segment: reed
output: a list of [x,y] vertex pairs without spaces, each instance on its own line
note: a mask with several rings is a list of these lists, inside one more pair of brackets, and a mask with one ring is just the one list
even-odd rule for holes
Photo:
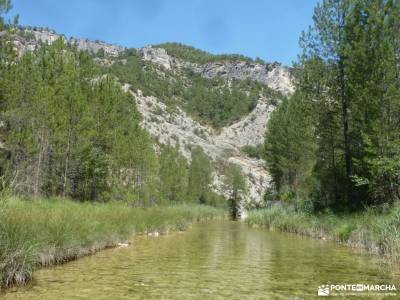
[[316,215],[296,210],[294,208],[277,206],[266,209],[254,210],[249,212],[246,222],[251,225],[266,227],[271,230],[276,230],[298,234],[320,239],[328,239],[343,243],[353,247],[363,248],[371,253],[387,257],[396,262],[400,261],[400,205],[396,204],[389,211],[385,212],[375,209],[368,209],[360,213],[344,215],[337,215],[329,213],[321,214]]
[[140,208],[135,208],[119,203],[104,203],[74,202],[70,200],[56,198],[52,199],[39,199],[31,200],[11,199],[3,200],[0,211],[0,286],[5,287],[27,283],[31,281],[33,271],[40,266],[46,266],[63,263],[87,255],[92,254],[102,249],[115,246],[121,242],[128,242],[137,234],[144,234],[155,231],[162,233],[175,230],[185,230],[191,222],[224,217],[226,212],[211,207],[198,205],[186,205]]

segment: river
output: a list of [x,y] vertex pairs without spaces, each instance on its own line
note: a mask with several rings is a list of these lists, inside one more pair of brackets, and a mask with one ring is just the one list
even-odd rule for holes
[[31,286],[15,288],[0,296],[7,300],[14,299],[46,300],[51,299],[153,299],[308,299],[316,297],[318,286],[324,284],[352,284],[363,283],[378,284],[399,283],[399,274],[389,270],[379,258],[354,252],[349,248],[332,243],[299,237],[294,235],[267,231],[263,229],[251,228],[241,222],[216,221],[207,223],[198,223],[184,233],[177,233],[156,237],[137,237],[132,245],[124,248],[111,249],[59,266],[39,270],[34,273],[34,281]]

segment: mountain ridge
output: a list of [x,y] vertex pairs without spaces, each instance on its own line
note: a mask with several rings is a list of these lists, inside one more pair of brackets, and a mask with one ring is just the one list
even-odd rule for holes
[[[165,81],[183,81],[182,88],[186,90],[188,85],[193,85],[193,78],[181,75],[189,71],[202,77],[207,82],[212,79],[211,86],[215,91],[217,96],[223,86],[226,94],[232,92],[233,87],[239,83],[239,90],[242,90],[243,96],[252,94],[246,88],[242,88],[240,82],[252,81],[262,85],[254,90],[259,93],[253,106],[248,111],[244,111],[227,124],[218,129],[212,127],[195,119],[185,110],[177,96],[172,93],[172,97],[175,103],[171,110],[170,101],[166,99],[163,91],[158,95],[144,95],[140,87],[118,78],[123,89],[135,96],[137,108],[143,117],[141,124],[160,144],[178,145],[181,153],[190,161],[190,149],[193,145],[201,147],[209,157],[215,161],[222,160],[239,166],[246,179],[248,190],[242,205],[242,210],[262,203],[265,190],[270,186],[271,178],[264,168],[264,160],[249,157],[240,149],[245,146],[257,146],[263,143],[269,116],[284,95],[289,95],[294,91],[292,80],[291,70],[279,63],[269,63],[252,61],[247,59],[240,60],[241,56],[237,56],[236,60],[227,59],[234,56],[224,56],[221,61],[216,60],[201,64],[184,60],[169,54],[166,49],[153,46],[147,46],[137,49],[131,49],[103,42],[71,38],[67,39],[62,35],[46,29],[33,30],[24,28],[15,33],[16,39],[14,43],[20,56],[27,51],[32,51],[40,47],[41,43],[52,43],[61,37],[70,45],[80,50],[89,51],[100,65],[108,67],[118,64],[122,66],[127,64],[128,52],[133,51],[140,63],[149,63],[156,76]],[[229,193],[223,188],[224,175],[214,171],[212,189],[218,193],[227,197]],[[263,91],[263,86],[277,94]],[[139,68],[148,68],[145,64]]]

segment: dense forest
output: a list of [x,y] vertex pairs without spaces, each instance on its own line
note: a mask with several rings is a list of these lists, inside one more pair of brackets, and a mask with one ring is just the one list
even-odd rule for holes
[[[187,161],[180,153],[177,147],[158,145],[139,124],[141,117],[136,108],[134,96],[122,90],[120,81],[126,80],[149,93],[161,96],[168,101],[169,97],[189,93],[191,98],[196,96],[194,89],[184,90],[182,84],[160,80],[154,70],[146,71],[133,50],[130,55],[125,53],[128,61],[125,65],[116,63],[111,69],[96,64],[92,55],[87,52],[77,50],[60,39],[50,45],[42,44],[36,51],[29,51],[19,58],[12,43],[12,37],[17,30],[16,26],[1,19],[0,55],[1,157],[0,171],[4,190],[20,195],[35,196],[62,196],[76,199],[101,201],[116,200],[126,201],[134,205],[148,205],[169,202],[180,203],[184,202],[210,204],[216,206],[226,206],[225,199],[211,190],[212,175],[215,170],[215,165],[200,148],[193,147],[191,161]],[[218,123],[231,119],[233,114],[251,109],[259,92],[258,87],[254,86],[254,94],[247,96],[234,89],[225,91],[220,97],[206,88],[210,85],[197,77],[199,93],[211,93],[209,100],[229,102],[228,95],[239,93],[236,100],[247,99],[243,105],[226,110],[229,116],[208,117]],[[3,15],[12,7],[10,1],[1,1],[0,6]],[[199,114],[201,109],[194,108]]]
[[285,100],[273,114],[267,129],[264,156],[273,178],[278,195],[271,191],[266,198],[279,198],[314,211],[325,209],[332,209],[336,211],[351,211],[373,205],[390,204],[399,200],[400,194],[400,2],[395,0],[326,0],[317,6],[314,13],[314,25],[302,35],[301,44],[303,51],[296,68],[296,91],[293,96]]

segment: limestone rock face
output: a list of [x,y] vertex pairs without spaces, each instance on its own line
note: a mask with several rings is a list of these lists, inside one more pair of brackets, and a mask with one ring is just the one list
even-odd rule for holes
[[[172,111],[164,104],[163,100],[152,96],[144,96],[141,91],[127,84],[121,85],[125,92],[132,93],[136,100],[137,107],[143,118],[141,124],[160,144],[180,145],[180,151],[190,161],[191,147],[200,146],[208,156],[215,161],[220,160],[238,165],[247,180],[248,192],[241,206],[245,209],[262,203],[265,190],[271,185],[271,176],[265,171],[265,161],[247,157],[240,148],[247,145],[256,146],[264,142],[264,137],[268,121],[272,112],[276,107],[270,103],[278,103],[280,99],[268,99],[261,97],[256,106],[250,113],[234,123],[217,131],[212,128],[198,122],[179,107]],[[225,79],[227,84],[232,80],[254,80],[286,95],[293,93],[294,88],[290,69],[278,63],[264,64],[240,60],[213,62],[202,64],[198,64],[182,60],[169,55],[165,49],[148,46],[137,50],[145,61],[161,75],[169,74],[173,80],[180,80],[181,69],[188,69],[206,78],[213,78],[217,77]],[[119,55],[124,51],[124,47],[108,44],[103,42],[72,38],[68,39],[50,30],[44,29],[27,29],[22,29],[14,35],[14,44],[19,55],[37,49],[43,43],[51,44],[61,37],[68,43],[93,54],[103,50],[105,55],[96,57],[95,61],[100,65],[107,66],[117,61],[124,62]],[[224,176],[215,172],[213,176],[212,189],[222,195],[229,197],[229,192],[224,185]]]
[[176,60],[167,54],[166,50],[162,48],[154,48],[150,46],[149,46],[142,48],[138,51],[142,53],[144,60],[152,62],[162,66],[163,67],[168,70],[171,69],[174,64],[175,64]]
[[51,44],[61,37],[62,36],[54,32],[46,30],[25,30],[26,33],[30,33],[33,34],[36,40],[41,42]]
[[227,143],[234,145],[240,148],[247,145],[255,146],[264,142],[264,137],[266,129],[267,124],[270,116],[275,107],[269,103],[267,99],[261,98],[253,111],[242,119],[235,123],[229,126],[222,128],[221,132],[216,138]]
[[92,53],[97,54],[102,48],[104,51],[105,55],[113,57],[118,57],[118,56],[124,49],[125,48],[119,46],[106,43],[98,41],[99,42],[97,42],[81,39],[72,38],[68,40],[68,44],[69,43],[76,46],[79,50],[86,50]]
[[275,90],[279,91],[285,94],[289,94],[293,92],[293,86],[291,82],[291,77],[289,69],[277,63],[264,65],[264,64],[251,63],[244,61],[226,61],[222,62],[213,62],[202,65],[196,65],[192,68],[194,72],[198,73],[207,78],[221,77],[223,78],[244,80],[248,79],[256,81],[264,84]]
[[[244,200],[243,207],[250,207],[261,203],[265,190],[270,184],[271,178],[264,168],[264,161],[247,157],[241,153],[240,147],[244,145],[258,145],[263,137],[265,125],[271,108],[270,109],[265,101],[261,101],[253,112],[242,120],[224,129],[219,133],[209,127],[205,126],[194,120],[179,108],[173,113],[169,112],[166,106],[157,97],[144,97],[139,89],[137,92],[130,91],[135,96],[138,109],[143,117],[142,126],[148,130],[160,143],[165,144],[175,145],[179,142],[181,152],[186,158],[190,160],[190,152],[191,146],[200,146],[209,157],[215,160],[220,158],[224,161],[238,165],[241,169],[246,179],[248,188],[248,193]],[[223,182],[223,175],[214,172],[212,186],[213,190],[222,195],[229,196],[229,191],[226,191]],[[125,85],[123,90],[129,90],[129,86]],[[253,123],[250,122],[251,118],[255,118]]]
[[[173,113],[169,112],[161,100],[154,97],[144,97],[140,91],[132,91],[136,98],[139,110],[144,118],[142,124],[161,144],[180,145],[180,150],[184,156],[190,160],[190,150],[193,145],[200,146],[208,156],[214,160],[221,160],[238,165],[246,179],[248,192],[241,206],[245,209],[252,206],[260,205],[263,201],[263,195],[271,183],[271,178],[265,169],[265,161],[251,158],[241,152],[240,148],[247,145],[255,146],[264,142],[265,132],[270,115],[275,107],[271,102],[277,102],[278,99],[270,99],[260,98],[254,110],[240,120],[223,128],[218,132],[207,126],[200,124],[179,108]],[[208,78],[220,77],[229,80],[234,79],[243,80],[250,79],[266,85],[272,89],[287,95],[293,93],[294,89],[289,68],[277,63],[271,64],[260,64],[243,61],[234,61],[212,62],[201,65],[181,60],[168,55],[165,49],[149,47],[140,49],[144,60],[149,61],[168,70],[178,70],[183,67]],[[222,195],[229,197],[229,193],[224,185],[224,179],[222,174],[214,173],[212,186],[213,190]]]
[[278,63],[266,64],[252,63],[240,60],[213,62],[202,64],[190,63],[170,56],[165,49],[148,46],[147,47],[141,48],[140,51],[143,55],[143,59],[162,66],[167,69],[178,68],[188,68],[206,78],[213,78],[218,77],[222,78],[244,80],[248,79],[256,81],[266,85],[269,87],[286,95],[293,93],[294,89],[290,69]]
[[40,46],[40,43],[53,44],[58,38],[63,38],[65,42],[69,44],[77,47],[77,49],[87,51],[93,54],[97,54],[101,50],[103,50],[105,55],[112,57],[116,57],[125,50],[125,48],[117,45],[109,44],[104,42],[98,41],[92,41],[85,39],[72,38],[68,39],[64,36],[57,33],[51,30],[43,29],[21,29],[20,32],[15,35],[15,42],[19,55],[21,55],[27,51],[32,51],[36,49]]

